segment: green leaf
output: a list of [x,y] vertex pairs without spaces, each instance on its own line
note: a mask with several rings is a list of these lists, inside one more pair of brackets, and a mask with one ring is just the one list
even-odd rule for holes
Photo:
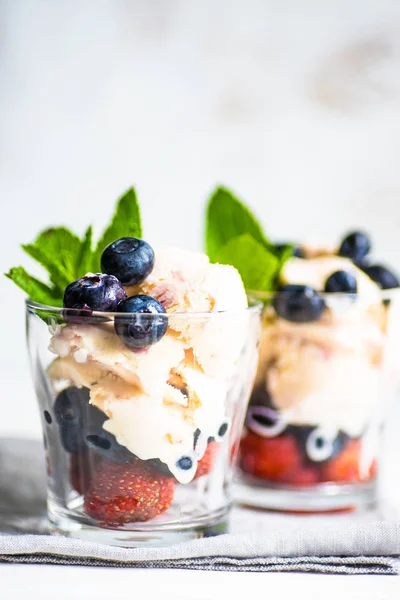
[[79,252],[75,269],[75,279],[82,277],[91,270],[93,257],[92,244],[92,226],[89,226],[86,231],[83,239],[81,243],[80,252]]
[[246,233],[229,240],[227,244],[221,249],[217,256],[217,259],[219,263],[232,265],[237,268],[242,278],[244,285],[247,290],[261,291],[269,291],[275,289],[276,279],[280,265],[279,260],[272,251],[269,250],[249,234]]
[[32,244],[25,244],[21,246],[24,251],[33,258],[40,264],[49,272],[49,276],[51,281],[60,292],[65,286],[65,282],[67,278],[67,274],[63,270],[61,266],[50,260],[46,254],[38,247]]
[[58,296],[56,291],[27,273],[25,269],[21,266],[11,268],[9,272],[4,275],[10,279],[25,292],[26,292],[31,299],[39,303],[54,306],[62,306],[62,302]]
[[50,280],[58,289],[61,294],[65,287],[76,278],[76,269],[79,253],[81,249],[81,242],[79,238],[66,228],[61,227],[47,229],[41,232],[35,240],[33,244],[26,244],[21,246],[29,255],[40,263],[49,272]]
[[142,237],[141,219],[139,206],[134,188],[132,187],[126,191],[118,201],[114,215],[110,224],[106,229],[97,244],[92,261],[92,272],[99,272],[101,269],[100,261],[102,253],[105,247],[114,241],[122,237]]
[[215,262],[222,248],[231,240],[243,234],[247,234],[264,247],[272,249],[273,245],[265,236],[261,226],[252,212],[237,198],[228,190],[222,187],[218,187],[211,197],[206,208],[206,230],[205,234],[206,242],[206,251],[211,261]]

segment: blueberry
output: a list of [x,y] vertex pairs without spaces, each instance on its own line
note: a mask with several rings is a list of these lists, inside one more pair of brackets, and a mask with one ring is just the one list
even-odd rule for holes
[[149,274],[152,270],[154,265],[154,252],[152,248],[148,243],[141,239],[129,237],[125,237],[117,240],[108,245],[103,252],[101,259],[101,266],[103,271],[118,278],[124,285],[134,285],[143,281]]
[[168,326],[168,322],[165,309],[159,302],[150,296],[144,295],[137,295],[129,298],[119,304],[117,311],[127,313],[134,313],[130,316],[124,315],[116,315],[114,323],[115,331],[124,343],[128,346],[134,348],[143,348],[158,342],[165,334]]
[[75,423],[80,422],[81,418],[83,405],[85,402],[89,402],[90,397],[89,394],[89,390],[85,388],[70,387],[61,391],[58,395],[54,403],[53,410],[57,423],[61,425],[67,423]]
[[88,447],[100,455],[112,462],[119,463],[131,462],[135,457],[127,448],[118,443],[114,435],[108,432],[102,427],[107,418],[106,414],[94,406],[87,404],[83,421],[84,439]]
[[400,287],[400,283],[397,277],[390,271],[382,265],[371,265],[367,266],[363,266],[362,269],[367,275],[383,289],[391,289],[395,288]]
[[362,261],[365,256],[369,253],[371,249],[371,245],[369,237],[364,233],[355,231],[347,235],[343,240],[339,249],[339,255],[344,257],[349,258],[356,262]]
[[[292,256],[300,258],[305,258],[304,252],[303,251],[300,246],[296,245],[294,245],[292,253]],[[282,253],[289,244],[290,243],[280,243],[275,245],[276,250],[280,253]]]
[[176,465],[179,469],[184,470],[190,470],[193,466],[193,461],[191,457],[187,456],[183,456],[177,461]]
[[84,448],[85,444],[82,431],[82,414],[85,404],[89,402],[89,391],[85,388],[70,387],[62,391],[57,397],[54,403],[53,410],[57,424],[58,423],[61,441],[64,448],[67,452],[74,453],[79,452]]
[[303,251],[300,246],[295,246],[293,249],[293,256],[296,257],[301,258],[305,258],[305,255]]
[[355,277],[348,271],[341,270],[333,273],[328,277],[325,283],[325,292],[332,293],[357,293],[357,281]]
[[64,307],[71,308],[82,309],[85,311],[95,310],[102,311],[110,311],[114,312],[121,301],[126,299],[127,295],[122,285],[118,279],[112,275],[104,274],[89,274],[68,285],[64,293]]
[[299,323],[304,322],[310,322],[319,319],[325,307],[325,303],[322,297],[311,287],[304,285],[298,285],[288,284],[280,287],[273,300],[273,305],[275,310],[280,317],[286,320]]
[[89,404],[90,393],[87,388],[70,387],[62,391],[56,398],[53,409],[56,422],[58,423],[61,441],[64,448],[67,452],[74,453],[81,452],[87,447],[94,450],[99,454],[113,462],[130,462],[134,456],[128,449],[120,445],[112,434],[104,430],[102,426],[107,419],[107,415],[93,405]]

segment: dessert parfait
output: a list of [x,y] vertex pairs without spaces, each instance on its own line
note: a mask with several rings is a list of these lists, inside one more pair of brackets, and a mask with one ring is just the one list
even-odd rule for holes
[[[239,457],[240,483],[237,488],[238,499],[244,503],[274,509],[309,511],[345,509],[375,502],[381,431],[387,415],[387,409],[398,382],[398,345],[400,321],[398,288],[399,281],[392,271],[370,260],[371,244],[368,234],[356,231],[345,236],[338,245],[331,248],[273,244],[265,245],[266,253],[275,258],[275,266],[263,289],[254,289],[254,294],[264,302],[264,308],[260,356],[256,379],[247,413]],[[254,216],[232,196],[230,213],[240,210],[255,222]],[[246,283],[246,269],[237,262]],[[216,195],[211,202],[218,204],[222,200]]]
[[[260,306],[249,307],[241,277],[234,267],[210,263],[207,255],[169,247],[154,248],[139,235],[117,235],[131,230],[125,216],[132,212],[138,230],[135,195],[130,190],[120,201],[113,221],[89,259],[81,256],[86,236],[74,260],[76,279],[67,283],[62,295],[62,307],[52,308],[56,302],[60,304],[58,277],[50,269],[53,299],[32,301],[33,286],[44,290],[37,282],[23,288],[32,296],[28,302],[28,339],[36,390],[41,410],[46,450],[49,487],[48,505],[49,517],[56,531],[109,543],[127,545],[162,544],[225,531],[230,503],[230,484],[246,407],[256,372],[260,323]],[[69,278],[67,257],[60,248],[60,254],[52,259],[64,276]],[[36,249],[54,235],[54,229],[41,234],[35,244]],[[21,285],[21,271],[10,270],[10,276]],[[87,272],[85,266],[99,261],[100,269]]]

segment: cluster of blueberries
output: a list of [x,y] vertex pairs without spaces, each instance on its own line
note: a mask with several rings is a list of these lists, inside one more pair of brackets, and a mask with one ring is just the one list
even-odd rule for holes
[[66,309],[75,309],[74,311],[66,310],[64,314],[67,321],[74,322],[87,319],[95,311],[100,311],[122,313],[115,316],[114,325],[116,333],[126,345],[132,348],[144,348],[159,341],[165,334],[168,326],[168,322],[165,309],[157,300],[148,295],[140,294],[128,297],[123,286],[133,286],[145,280],[152,270],[154,265],[154,251],[148,243],[141,239],[129,237],[124,237],[113,242],[104,249],[101,259],[101,265],[102,273],[94,274],[89,274],[69,284],[65,290],[63,303]]
[[[319,319],[325,308],[324,298],[315,290],[309,286],[303,285],[286,284],[281,286],[273,301],[274,309],[280,317],[293,322],[311,322]],[[370,263],[367,258],[372,246],[368,236],[361,232],[352,232],[343,239],[338,252],[339,256],[351,259],[357,267],[363,271],[384,290],[400,287],[400,283],[396,276],[384,266]],[[339,270],[330,275],[325,282],[324,293],[338,293],[357,294],[357,281],[353,274],[347,271]],[[300,258],[305,258],[301,248],[297,247],[294,251],[294,255]]]
[[[103,424],[107,418],[106,414],[93,405],[89,404],[90,396],[89,389],[72,386],[61,391],[56,398],[53,407],[54,418],[58,426],[61,443],[66,452],[76,454],[81,453],[88,449],[94,449],[96,453],[113,462],[122,463],[131,461],[134,456],[128,449],[120,445],[116,440],[115,436],[103,429]],[[49,412],[45,411],[44,417],[48,425],[52,424],[53,418]]]

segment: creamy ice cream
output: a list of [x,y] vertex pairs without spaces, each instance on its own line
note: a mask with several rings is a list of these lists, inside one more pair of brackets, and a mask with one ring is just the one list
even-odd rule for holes
[[57,356],[47,371],[56,391],[71,385],[88,388],[90,392],[90,403],[100,409],[107,417],[103,425],[104,430],[114,435],[118,443],[142,460],[159,459],[180,482],[188,483],[195,475],[198,462],[205,454],[208,439],[219,440],[227,431],[229,424],[225,416],[225,403],[233,372],[237,366],[243,347],[246,323],[241,313],[247,306],[247,299],[240,276],[233,267],[209,263],[205,255],[172,248],[156,249],[154,268],[144,281],[134,286],[124,286],[128,296],[144,294],[157,300],[165,309],[168,316],[168,327],[166,333],[158,342],[139,350],[128,347],[117,334],[112,322],[96,324],[68,324],[54,331],[49,348]]
[[368,481],[375,476],[380,427],[383,423],[387,398],[398,379],[398,333],[400,325],[399,298],[393,290],[399,283],[395,276],[385,268],[372,265],[366,257],[370,249],[369,239],[358,231],[344,239],[340,247],[299,247],[295,255],[286,262],[280,273],[277,291],[263,294],[265,304],[260,354],[255,385],[246,421],[247,427],[242,441],[240,462],[243,471],[268,481],[300,486],[330,482],[357,482]]
[[275,407],[281,411],[284,419],[296,425],[308,424],[321,426],[334,432],[341,430],[351,435],[361,435],[379,398],[378,393],[385,338],[383,330],[384,308],[381,304],[379,287],[349,260],[345,258],[333,256],[309,259],[293,258],[288,261],[281,275],[283,283],[308,285],[319,291],[323,291],[325,282],[331,274],[340,270],[351,272],[357,280],[358,292],[354,298],[334,295],[326,300],[326,309],[318,320],[308,323],[297,323],[282,319],[271,309],[265,313],[257,384],[266,387]]

